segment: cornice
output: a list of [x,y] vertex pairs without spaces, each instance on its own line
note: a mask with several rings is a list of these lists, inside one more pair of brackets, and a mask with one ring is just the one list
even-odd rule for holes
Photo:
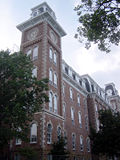
[[56,32],[57,32],[60,37],[67,35],[66,34],[66,33],[58,23],[56,20],[54,20],[48,12],[44,12],[44,13],[37,16],[33,18],[31,18],[24,22],[18,25],[17,26],[18,29],[22,32],[36,25],[37,24],[38,24],[46,20],[51,26],[52,24],[52,26]]

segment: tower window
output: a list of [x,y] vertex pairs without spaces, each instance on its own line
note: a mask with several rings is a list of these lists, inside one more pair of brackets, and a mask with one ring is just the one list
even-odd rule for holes
[[54,99],[54,112],[57,113],[58,112],[57,101],[57,96],[55,94]]
[[37,127],[36,123],[34,123],[31,125],[30,132],[30,142],[32,143],[36,143],[37,141]]
[[37,67],[36,65],[32,71],[32,77],[37,77]]
[[55,72],[54,75],[54,83],[57,87],[57,76]]
[[49,79],[51,83],[53,80],[53,73],[51,69],[49,71]]
[[49,50],[49,56],[51,60],[53,57],[53,52],[51,47]]
[[52,92],[49,92],[49,110],[52,111],[53,111],[53,96]]
[[38,47],[37,46],[33,48],[33,60],[36,60],[38,57]]
[[54,52],[54,63],[56,64],[57,63],[57,59],[56,52]]

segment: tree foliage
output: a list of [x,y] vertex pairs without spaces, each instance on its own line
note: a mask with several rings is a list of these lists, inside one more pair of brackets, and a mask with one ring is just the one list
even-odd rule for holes
[[112,157],[117,156],[115,157],[120,157],[120,112],[114,113],[113,114],[111,110],[107,110],[103,111],[102,109],[99,114],[100,126],[100,130],[97,132],[94,131],[96,130],[92,130],[90,138],[91,138],[92,142],[92,152],[97,155],[104,155],[108,157]]
[[29,57],[28,57],[24,54],[22,52],[18,52],[10,55],[9,51],[1,51],[0,54],[0,147],[4,147],[3,146],[8,144],[11,139],[13,139],[13,137],[20,138],[25,140],[27,136],[28,126],[28,122],[31,121],[35,112],[40,110],[44,102],[48,102],[48,95],[47,97],[46,92],[48,89],[48,84],[47,86],[48,80],[46,79],[38,80],[34,77],[32,75],[33,65]]
[[66,143],[65,138],[61,137],[60,137],[58,141],[53,143],[52,146],[51,152],[50,153],[52,156],[53,160],[57,160],[56,159],[60,160],[64,160],[68,158],[69,156],[68,155],[69,153],[66,148]]
[[38,160],[38,152],[34,149],[30,147],[25,147],[23,148],[18,148],[18,153],[21,154],[19,155],[25,159],[23,160]]
[[110,48],[111,44],[118,45],[119,45],[120,39],[120,0],[81,0],[79,5],[76,6],[75,9],[76,12],[79,17],[79,22],[80,24],[78,28],[77,29],[77,34],[74,36],[79,39],[80,42],[83,42],[83,39],[87,49],[89,49],[91,46],[91,42],[93,42],[96,44],[98,44],[98,47],[101,51],[110,52]]

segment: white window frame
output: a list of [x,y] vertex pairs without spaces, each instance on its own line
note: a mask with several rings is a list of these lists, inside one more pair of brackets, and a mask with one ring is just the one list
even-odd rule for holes
[[49,70],[49,81],[52,82],[53,82],[53,72],[51,68]]
[[80,95],[78,93],[77,98],[77,102],[80,107]]
[[[30,127],[30,143],[37,143],[37,124],[36,123],[32,123]],[[33,128],[36,129],[35,131],[32,130]],[[34,134],[32,132],[35,132]],[[32,126],[35,125],[35,126]],[[32,128],[32,127],[34,127]],[[36,127],[36,128],[35,127]]]
[[49,51],[49,57],[52,61],[53,57],[53,50],[50,46]]
[[53,94],[51,90],[49,93],[49,111],[53,112]]
[[75,150],[76,146],[76,137],[75,133],[72,133],[72,150]]
[[57,115],[58,111],[58,102],[57,104],[58,98],[56,94],[54,96],[54,111]]
[[[47,126],[47,144],[51,144],[52,143],[52,126],[50,122]],[[51,127],[51,128],[48,128],[49,124]],[[51,130],[48,130],[49,129]]]
[[86,140],[87,151],[90,152],[90,138],[88,136]]
[[72,124],[74,124],[74,109],[75,108],[71,107],[71,116]]
[[33,49],[33,60],[39,59],[38,58],[38,46],[35,46]]
[[34,66],[34,67],[32,71],[32,77],[36,77],[37,79],[37,66]]
[[57,75],[58,74],[54,73],[54,85],[57,86]]
[[73,101],[73,91],[71,87],[70,86],[69,92],[71,101],[72,99]]
[[83,151],[84,149],[83,137],[84,136],[80,135],[80,151]]
[[78,116],[80,127],[81,129],[82,127],[82,114],[79,110],[78,115]]
[[53,55],[53,60],[56,65],[57,63],[57,57],[56,50]]

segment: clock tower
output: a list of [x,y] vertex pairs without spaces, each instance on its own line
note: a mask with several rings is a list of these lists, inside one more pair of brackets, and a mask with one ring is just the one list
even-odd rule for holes
[[[34,77],[35,75],[38,79],[47,78],[49,79],[49,104],[44,104],[42,112],[36,113],[35,116],[35,120],[33,121],[36,121],[38,130],[37,135],[38,139],[37,140],[36,145],[40,146],[44,151],[44,148],[49,151],[49,144],[50,144],[57,140],[58,136],[58,134],[62,134],[64,131],[64,120],[62,112],[62,78],[62,60],[61,41],[61,37],[65,36],[66,34],[62,27],[58,24],[54,11],[50,8],[46,2],[43,3],[31,9],[32,13],[31,14],[31,18],[26,21],[17,26],[17,27],[22,33],[21,46],[21,50],[26,54],[30,56],[35,68],[33,71]],[[52,137],[50,137],[50,132],[48,136],[48,130],[52,132],[53,132],[54,129],[54,133],[52,133]]]

